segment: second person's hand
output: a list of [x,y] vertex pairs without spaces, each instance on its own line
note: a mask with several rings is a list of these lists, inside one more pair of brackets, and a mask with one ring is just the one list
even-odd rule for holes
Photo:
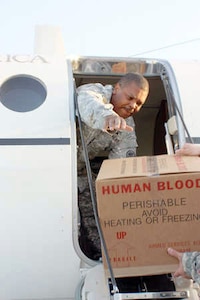
[[180,276],[184,278],[189,278],[185,272],[183,266],[182,261],[183,253],[179,252],[172,248],[168,248],[167,250],[168,254],[176,258],[177,259],[179,264],[178,263],[178,267],[177,269],[173,275],[174,277],[178,277]]

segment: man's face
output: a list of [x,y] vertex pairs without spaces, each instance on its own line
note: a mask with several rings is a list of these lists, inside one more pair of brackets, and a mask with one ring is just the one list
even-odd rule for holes
[[143,90],[139,88],[135,82],[131,82],[131,83],[126,85],[122,87],[120,87],[119,83],[117,83],[113,91],[112,97],[111,100],[111,105],[112,103],[114,107],[113,109],[119,116],[125,119],[129,117],[140,110],[142,106],[145,102],[148,95],[148,90]]

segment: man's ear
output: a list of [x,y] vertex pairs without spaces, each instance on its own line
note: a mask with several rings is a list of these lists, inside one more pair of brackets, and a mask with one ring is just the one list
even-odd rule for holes
[[117,92],[119,88],[119,83],[115,84],[113,91],[114,96]]

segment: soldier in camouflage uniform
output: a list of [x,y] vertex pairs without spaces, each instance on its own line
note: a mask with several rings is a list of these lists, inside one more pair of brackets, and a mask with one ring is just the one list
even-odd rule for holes
[[[149,89],[148,81],[141,75],[136,73],[129,73],[122,77],[114,87],[110,85],[103,86],[99,83],[83,85],[77,88],[77,97],[79,112],[81,117],[83,133],[88,153],[90,161],[104,152],[108,153],[108,159],[124,157],[135,156],[137,145],[134,120],[132,115],[140,110],[148,95]],[[84,153],[80,137],[80,132],[77,130],[77,140],[78,144],[77,157],[78,171],[79,207],[81,220],[80,239],[80,245],[84,253],[89,257],[96,260],[101,256],[101,245],[95,222],[93,210],[87,178],[85,164]],[[93,185],[94,185],[96,175],[94,172]]]

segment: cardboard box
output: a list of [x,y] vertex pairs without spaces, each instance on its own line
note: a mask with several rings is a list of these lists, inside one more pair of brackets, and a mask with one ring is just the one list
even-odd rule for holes
[[[98,212],[112,267],[116,277],[158,274],[162,274],[174,272],[178,263],[176,259],[168,255],[166,249],[171,246],[179,251],[200,251],[200,237],[199,233],[200,223],[200,157],[175,156],[171,155],[160,155],[158,156],[105,160],[102,165],[96,181],[96,185]],[[105,270],[108,270],[104,255],[103,260]]]

